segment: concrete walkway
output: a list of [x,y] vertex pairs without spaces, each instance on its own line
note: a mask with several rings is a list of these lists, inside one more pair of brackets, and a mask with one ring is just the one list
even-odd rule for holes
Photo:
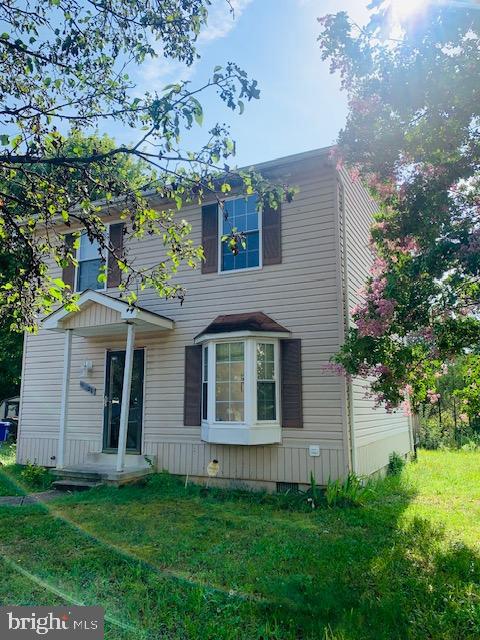
[[54,490],[47,491],[20,496],[8,496],[0,497],[0,506],[18,506],[34,504],[47,502],[54,498],[59,496],[58,492]]

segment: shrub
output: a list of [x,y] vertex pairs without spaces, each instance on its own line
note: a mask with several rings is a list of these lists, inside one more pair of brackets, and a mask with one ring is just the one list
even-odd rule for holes
[[418,443],[421,448],[433,450],[442,449],[461,449],[466,444],[470,446],[471,441],[480,445],[480,422],[474,418],[468,425],[457,419],[456,427],[451,414],[445,413],[443,417],[442,423],[440,426],[437,416],[431,417],[421,418],[419,431],[418,435],[420,439]]
[[468,439],[461,445],[461,449],[465,451],[476,451],[480,449],[480,444],[478,440],[479,439]]
[[388,472],[389,475],[399,475],[403,469],[405,465],[405,459],[401,455],[394,451],[389,455]]
[[51,477],[47,469],[38,465],[34,462],[32,463],[28,461],[25,466],[20,475],[27,485],[34,488],[47,488],[51,483]]
[[343,480],[328,481],[325,493],[326,500],[329,507],[336,506],[360,506],[364,504],[368,496],[372,491],[370,483],[365,484],[354,474],[350,474]]

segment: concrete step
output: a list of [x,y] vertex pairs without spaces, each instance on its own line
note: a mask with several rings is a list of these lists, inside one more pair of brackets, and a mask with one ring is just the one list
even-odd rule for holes
[[61,480],[61,479],[85,481],[93,482],[97,482],[101,480],[101,475],[97,471],[93,470],[69,469],[62,469],[60,470],[55,469],[51,470],[52,474]]
[[101,482],[88,481],[84,480],[66,479],[54,481],[52,486],[56,489],[60,491],[84,491],[89,490],[96,487],[102,486]]

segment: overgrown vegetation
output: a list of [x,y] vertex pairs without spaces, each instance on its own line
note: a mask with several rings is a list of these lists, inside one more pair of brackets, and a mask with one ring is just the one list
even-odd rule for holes
[[33,462],[28,461],[20,473],[22,479],[27,486],[37,489],[44,489],[49,487],[52,482],[52,477],[47,469]]
[[16,444],[2,444],[0,447],[0,496],[10,496],[23,495],[27,493],[44,490],[49,488],[53,480],[53,478],[45,468],[33,463],[24,466],[16,464]]
[[405,459],[395,451],[389,455],[388,473],[395,476],[400,474],[403,469],[405,465]]
[[[186,292],[179,279],[179,266],[194,268],[202,262],[204,250],[190,239],[191,226],[178,211],[189,202],[199,204],[205,197],[216,198],[220,205],[234,184],[244,195],[259,194],[259,206],[277,207],[284,198],[291,199],[294,191],[284,185],[272,185],[253,171],[238,171],[234,166],[235,146],[227,125],[219,122],[205,129],[200,144],[193,144],[192,129],[204,125],[204,111],[200,100],[212,92],[228,110],[242,115],[247,103],[260,97],[259,84],[234,62],[219,61],[208,78],[194,88],[190,81],[179,81],[164,87],[161,80],[148,87],[136,86],[134,78],[143,62],[156,58],[190,68],[199,57],[196,40],[207,26],[211,0],[116,0],[112,2],[55,1],[33,0],[27,4],[14,0],[0,4],[0,83],[3,101],[0,114],[0,236],[3,252],[11,263],[22,263],[12,274],[0,272],[0,319],[8,317],[15,329],[34,329],[39,315],[47,313],[59,302],[76,303],[70,283],[55,277],[48,264],[53,263],[62,268],[76,266],[81,231],[97,242],[103,260],[122,272],[121,288],[130,304],[137,301],[138,292],[150,287],[162,297],[183,299]],[[128,238],[157,235],[161,251],[155,264],[142,265],[130,255]],[[101,136],[88,147],[70,143],[94,129],[101,134],[113,126],[120,127],[133,143],[105,145]],[[112,243],[106,231],[106,219],[111,214],[125,221],[123,250]],[[125,158],[140,160],[151,168],[133,178],[122,168]],[[232,227],[227,240],[234,253],[245,240],[245,234]],[[74,243],[64,242],[63,234],[73,231]],[[236,3],[220,0],[233,14]],[[98,280],[105,282],[107,263]],[[96,200],[101,194],[102,206]]]
[[165,474],[156,475],[146,487],[104,488],[56,500],[46,506],[0,507],[1,572],[0,603],[60,604],[74,601],[106,607],[106,640],[149,640],[156,637],[172,640],[256,640],[317,640],[324,637],[333,640],[477,640],[480,634],[480,480],[478,452],[420,452],[418,464],[407,465],[401,474],[378,482],[361,509],[324,508],[304,511],[278,508],[277,497],[188,486]]
[[[480,33],[480,13],[474,3],[449,1],[408,3],[402,0],[371,0],[369,19],[361,26],[344,11],[322,17],[320,40],[322,58],[329,61],[332,72],[338,73],[350,105],[345,129],[339,135],[339,164],[349,168],[343,175],[347,184],[361,179],[371,190],[380,207],[370,237],[374,260],[361,302],[353,311],[354,323],[336,360],[346,373],[373,379],[371,387],[379,403],[391,408],[403,405],[416,411],[423,402],[438,403],[440,382],[451,362],[462,355],[471,371],[468,394],[461,412],[473,419],[480,414],[480,356],[477,348],[480,342],[480,221],[478,204],[480,196],[480,163],[478,82]],[[401,11],[408,4],[411,12]]]
[[373,490],[370,482],[364,482],[354,474],[349,474],[344,480],[336,479],[338,480],[328,482],[325,493],[326,500],[328,507],[339,506],[360,506],[364,504]]

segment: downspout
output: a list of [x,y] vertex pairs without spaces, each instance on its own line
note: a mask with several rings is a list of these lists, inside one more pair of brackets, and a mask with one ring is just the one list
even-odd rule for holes
[[[341,294],[343,318],[342,318],[340,336],[342,344],[348,334],[351,325],[350,321],[349,302],[348,293],[349,289],[348,274],[348,260],[346,223],[345,190],[343,181],[340,172],[335,171],[337,180],[336,189],[337,234],[338,258],[339,290]],[[344,403],[346,414],[346,431],[349,448],[349,473],[357,473],[356,446],[355,432],[353,418],[353,391],[351,378],[347,377],[345,381],[344,390]]]

